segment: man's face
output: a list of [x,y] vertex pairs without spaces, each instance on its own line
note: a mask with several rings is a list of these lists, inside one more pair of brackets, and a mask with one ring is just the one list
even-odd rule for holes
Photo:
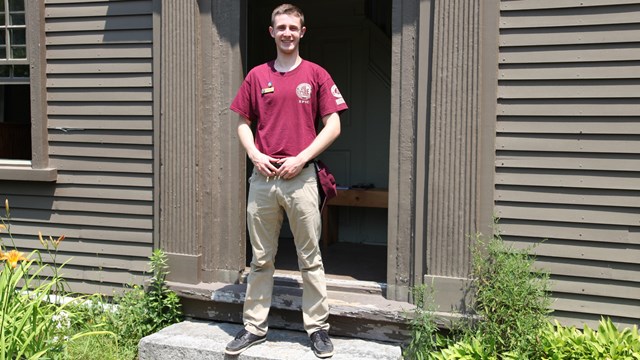
[[286,54],[290,54],[297,51],[300,38],[302,38],[307,28],[301,26],[301,21],[299,17],[285,14],[281,14],[276,16],[275,16],[273,25],[269,27],[270,34],[275,40],[276,46],[279,51]]

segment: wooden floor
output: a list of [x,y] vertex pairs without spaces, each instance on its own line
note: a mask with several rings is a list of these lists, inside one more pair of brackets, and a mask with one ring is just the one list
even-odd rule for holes
[[[322,252],[326,275],[330,278],[350,279],[364,281],[372,281],[386,283],[387,251],[387,246],[361,244],[342,242],[338,242],[326,247]],[[276,258],[276,271],[288,271],[298,272],[297,258],[293,241],[291,238],[281,238],[278,251]],[[247,246],[248,250],[247,257],[247,267],[251,261],[250,246]]]

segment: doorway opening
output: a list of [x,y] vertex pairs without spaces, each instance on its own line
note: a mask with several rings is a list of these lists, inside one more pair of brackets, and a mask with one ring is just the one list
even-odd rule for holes
[[[328,0],[322,1],[302,0],[294,3],[304,11],[307,31],[299,46],[302,58],[319,64],[329,72],[339,88],[349,107],[341,116],[341,136],[319,157],[331,168],[340,189],[366,188],[387,189],[389,181],[389,147],[391,83],[391,26],[392,0]],[[336,206],[338,234],[334,240],[322,249],[326,277],[387,283],[387,235],[388,213],[386,208],[376,208]],[[282,0],[247,0],[246,70],[275,58],[275,44],[268,32],[271,12]],[[298,272],[296,251],[286,219],[281,232],[276,264],[276,270],[284,272]],[[246,262],[248,267],[251,260],[251,246],[247,244]],[[248,166],[247,177],[252,169]]]

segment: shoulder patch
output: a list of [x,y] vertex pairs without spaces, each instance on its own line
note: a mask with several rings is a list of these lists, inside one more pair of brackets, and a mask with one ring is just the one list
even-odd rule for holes
[[345,102],[339,90],[335,84],[331,87],[331,91],[332,95],[336,98],[336,104],[339,105],[344,104]]

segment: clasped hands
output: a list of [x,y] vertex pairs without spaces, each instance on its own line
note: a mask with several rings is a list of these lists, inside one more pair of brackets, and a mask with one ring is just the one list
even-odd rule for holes
[[291,179],[298,175],[302,170],[307,162],[297,157],[290,157],[278,159],[264,154],[261,154],[252,159],[256,170],[268,179],[273,178],[281,178],[287,180]]

